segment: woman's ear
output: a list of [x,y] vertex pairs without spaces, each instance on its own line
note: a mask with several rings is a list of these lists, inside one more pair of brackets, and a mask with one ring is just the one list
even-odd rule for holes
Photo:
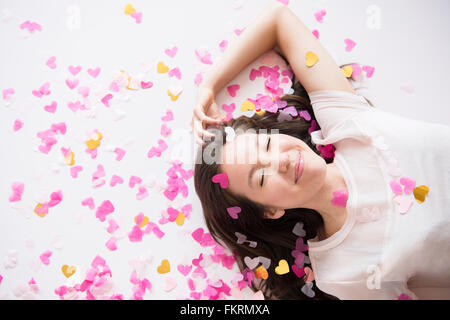
[[266,209],[264,213],[264,218],[269,219],[276,219],[280,218],[285,214],[285,210],[283,209],[278,209],[268,208],[270,209]]

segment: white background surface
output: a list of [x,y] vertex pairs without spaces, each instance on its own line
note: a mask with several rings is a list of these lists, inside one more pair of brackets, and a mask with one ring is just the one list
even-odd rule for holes
[[[1,99],[0,112],[0,195],[0,273],[3,277],[0,287],[0,296],[4,299],[17,299],[12,290],[34,278],[40,289],[36,299],[60,299],[53,291],[67,282],[60,269],[63,264],[76,265],[80,283],[96,254],[102,256],[112,271],[116,291],[127,299],[132,296],[132,286],[129,280],[132,271],[128,261],[150,251],[153,258],[145,274],[154,286],[144,299],[183,299],[189,296],[188,280],[175,269],[180,262],[188,264],[202,252],[211,253],[210,248],[202,248],[189,234],[194,230],[204,226],[200,205],[196,197],[192,178],[188,180],[189,196],[171,203],[162,194],[150,189],[150,197],[136,201],[137,188],[128,188],[128,180],[131,175],[153,178],[164,185],[170,164],[162,158],[147,158],[147,152],[160,138],[161,118],[169,108],[173,111],[175,120],[167,124],[173,130],[188,130],[196,89],[194,78],[197,73],[205,70],[196,57],[194,50],[203,46],[210,49],[214,63],[221,57],[218,43],[226,38],[231,44],[237,37],[232,31],[246,26],[269,1],[170,0],[129,2],[144,15],[140,24],[123,12],[127,1],[53,1],[1,0],[0,42],[0,90],[15,88],[13,101],[8,103]],[[450,124],[448,93],[449,53],[448,32],[450,25],[447,15],[450,5],[446,0],[421,1],[371,1],[359,0],[321,1],[291,0],[289,6],[311,30],[318,29],[320,42],[328,49],[338,64],[354,62],[375,67],[374,75],[364,83],[368,88],[361,92],[379,108],[400,115],[420,120]],[[172,222],[159,227],[167,234],[160,240],[154,234],[144,235],[142,243],[131,243],[126,236],[117,242],[118,251],[110,251],[104,246],[110,235],[106,231],[107,223],[95,219],[95,212],[81,205],[81,201],[91,195],[97,207],[104,200],[110,199],[116,208],[115,214],[125,217],[123,231],[130,232],[134,217],[141,211],[155,223],[161,216],[160,212],[170,206],[179,207],[188,203],[194,204],[191,216],[181,227]],[[155,84],[151,89],[124,92],[111,102],[111,109],[106,108],[94,98],[96,91],[102,98],[113,78],[121,69]],[[77,77],[82,85],[91,87],[91,106],[97,116],[91,119],[80,112],[73,114],[66,102],[80,100],[80,94],[66,88],[65,79],[74,78],[67,70],[68,65],[81,65],[83,69]],[[69,132],[57,136],[58,141],[48,155],[36,151],[40,141],[35,134],[50,128],[51,124],[65,121]],[[104,137],[96,159],[91,159],[81,142],[86,130],[100,129]],[[46,218],[39,217],[32,211],[40,198],[47,199],[51,193],[60,189],[63,193],[63,201],[50,209]],[[74,150],[76,163],[84,168],[77,179],[71,178],[68,166],[60,165],[61,157],[60,147],[70,147]],[[163,291],[165,275],[157,274],[156,269],[162,259],[168,259],[172,265],[170,275],[177,280],[179,286],[170,292]],[[207,268],[208,278],[223,279],[228,285],[238,268],[229,270],[215,264]],[[182,80],[156,73],[156,63],[163,60],[169,67],[180,67]],[[13,181],[25,182],[25,190],[21,201],[12,204],[8,201]],[[93,189],[91,177],[98,164],[105,166],[107,184]],[[30,94],[46,81],[50,81],[52,94],[39,99]],[[18,252],[18,262],[15,268],[5,269],[4,258],[11,249]],[[75,29],[67,27],[71,17],[70,5],[80,9],[80,26]],[[369,28],[370,6],[380,11],[380,29]],[[183,91],[177,101],[171,101],[166,92],[169,85],[182,85]],[[38,22],[44,30],[31,33],[18,27],[26,20]],[[117,146],[127,149],[127,154],[121,162],[115,161],[115,154],[107,151],[108,146]],[[108,183],[113,173],[125,178],[124,184],[111,188]],[[46,250],[53,250],[48,267],[40,263],[39,256]],[[55,114],[46,113],[42,108],[55,99],[59,104]],[[352,38],[357,44],[352,52],[345,52],[344,38]],[[315,21],[314,14],[318,9],[327,9],[323,24]],[[101,73],[97,79],[91,78],[85,70],[101,66]],[[56,56],[57,70],[49,69],[44,63],[52,56]],[[163,51],[176,45],[179,51],[173,59]],[[13,123],[20,118],[25,124],[21,130],[13,132]],[[121,110],[126,117],[116,122],[113,110]],[[64,246],[60,249],[54,248],[54,241],[60,238]],[[400,88],[407,85],[415,89],[410,93]],[[192,164],[185,163],[183,169],[192,168]],[[198,280],[198,286],[204,287],[204,280]],[[166,140],[171,148],[170,136]]]

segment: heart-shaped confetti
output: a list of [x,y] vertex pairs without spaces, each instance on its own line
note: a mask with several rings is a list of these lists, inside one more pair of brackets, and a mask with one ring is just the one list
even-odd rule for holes
[[143,14],[142,12],[133,12],[129,15],[135,19],[136,23],[141,23]]
[[305,266],[304,271],[306,275],[306,279],[305,282],[308,283],[312,282],[314,279],[314,274],[312,269],[308,267],[306,267]]
[[245,100],[241,105],[240,110],[245,112],[246,111],[251,111],[255,109],[255,104],[248,100]]
[[346,78],[350,78],[352,75],[353,69],[351,65],[347,65],[347,66],[341,68],[341,69],[343,72]]
[[56,61],[56,57],[54,56],[53,56],[49,58],[46,63],[47,66],[52,69],[55,69],[57,66],[55,62]]
[[291,268],[294,273],[298,278],[302,278],[305,274],[304,267],[299,268],[298,266],[294,264],[294,265],[291,266]]
[[311,67],[315,65],[316,64],[318,60],[318,56],[313,52],[311,51],[307,51],[305,55],[305,62],[307,67]]
[[278,265],[275,269],[275,273],[279,275],[287,274],[289,271],[289,266],[286,260],[285,259],[281,259],[278,264]]
[[402,195],[396,195],[398,196],[394,197],[395,202],[397,205],[398,210],[400,214],[404,214],[408,212],[413,203],[412,199],[406,196]]
[[241,211],[241,208],[238,206],[233,206],[235,207],[231,207],[227,208],[227,211],[232,218],[234,219],[238,219],[238,213],[242,212]]
[[164,290],[164,291],[169,292],[173,290],[177,285],[177,283],[175,279],[169,276],[165,279]]
[[229,183],[227,174],[225,173],[219,173],[221,174],[217,174],[212,177],[212,182],[217,183],[219,183],[221,187],[222,188],[224,189],[228,187],[228,183]]
[[124,13],[129,15],[134,12],[136,11],[131,4],[128,4],[125,6]]
[[164,53],[165,51],[165,55],[166,54],[171,57],[173,58],[176,55],[178,48],[179,47],[175,46],[171,49],[165,49]]
[[259,257],[251,258],[247,256],[245,258],[244,256],[244,261],[247,266],[252,270],[256,268],[258,266],[259,262]]
[[89,68],[88,70],[88,74],[93,77],[96,78],[99,74],[101,70],[102,69],[98,67],[94,69]]
[[81,66],[76,66],[76,67],[71,65],[71,66],[68,67],[69,72],[73,75],[76,76],[81,70],[82,69]]
[[113,95],[109,93],[110,94],[105,95],[101,100],[101,101],[106,107],[110,107],[109,101],[113,98]]
[[61,269],[65,277],[68,278],[72,276],[76,271],[76,267],[74,266],[63,265]]
[[313,284],[314,283],[306,283],[302,286],[301,290],[304,294],[310,298],[313,298],[315,295],[314,291],[312,290]]
[[425,185],[420,185],[422,186],[415,187],[413,191],[414,196],[417,202],[419,203],[423,203],[425,200],[426,196],[429,192],[429,187]]
[[346,205],[348,197],[348,193],[347,189],[343,189],[343,190],[334,191],[333,194],[333,198],[331,201],[332,204],[336,206],[342,207],[346,207]]
[[153,86],[153,82],[149,81],[147,82],[141,81],[141,88],[144,89],[151,88]]
[[412,179],[406,177],[402,177],[401,179],[400,177],[400,184],[404,186],[404,188],[403,190],[406,195],[408,195],[412,193],[415,187],[416,183],[416,181]]
[[53,102],[49,105],[44,106],[44,110],[51,113],[55,113],[57,106],[57,102],[55,101],[51,101]]
[[371,66],[364,66],[363,65],[362,70],[366,72],[366,76],[367,78],[371,78],[374,72],[375,68]]
[[257,278],[267,279],[268,277],[268,273],[266,269],[261,265],[254,271],[256,279]]
[[297,222],[292,231],[294,234],[300,237],[304,237],[306,234],[306,233],[303,227],[303,223],[301,222]]
[[164,62],[158,62],[157,65],[157,72],[160,73],[167,73],[169,71],[169,67],[164,64]]
[[160,266],[157,267],[157,272],[161,274],[164,274],[170,272],[170,264],[168,260],[167,259],[163,259],[161,262]]
[[238,84],[232,84],[234,85],[227,86],[227,90],[229,94],[231,97],[235,97],[237,93],[237,92],[240,88],[240,85]]
[[326,14],[326,10],[322,10],[324,9],[320,10],[315,13],[314,14],[315,17],[318,22],[321,23],[323,22],[323,18]]
[[346,45],[345,49],[348,53],[350,51],[355,47],[356,43],[352,40],[348,38],[347,38],[345,39],[344,40],[344,41]]

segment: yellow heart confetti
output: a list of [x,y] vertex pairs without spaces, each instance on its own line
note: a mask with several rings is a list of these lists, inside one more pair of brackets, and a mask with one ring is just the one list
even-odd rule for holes
[[160,266],[158,266],[157,271],[158,273],[163,274],[170,272],[170,264],[168,260],[167,259],[163,259]]
[[182,93],[180,93],[177,95],[176,96],[171,93],[170,90],[167,90],[168,95],[170,96],[172,101],[176,101],[180,95]]
[[157,72],[160,73],[167,73],[169,71],[169,67],[164,64],[164,62],[158,62],[157,67]]
[[176,219],[176,224],[180,226],[183,225],[185,218],[184,214],[182,214],[184,213],[180,211],[180,212]]
[[341,69],[346,77],[348,78],[351,77],[353,70],[352,66],[351,65],[347,65],[349,66],[346,66],[342,68]]
[[74,163],[74,153],[72,152],[68,152],[70,153],[67,153],[64,159],[66,164],[70,165],[71,167]]
[[242,104],[240,108],[241,111],[250,111],[255,109],[255,105],[250,101],[249,100],[245,100]]
[[124,13],[129,15],[134,12],[136,12],[136,11],[131,4],[127,4],[125,7]]
[[268,279],[268,273],[266,269],[262,265],[255,269],[254,273],[256,278]]
[[429,192],[429,187],[425,185],[422,185],[415,188],[414,187],[413,193],[415,198],[418,203],[423,203],[425,200],[426,196]]
[[91,139],[87,141],[86,140],[86,144],[89,149],[92,150],[96,148],[100,145],[100,140],[95,140]]
[[312,51],[308,51],[307,53],[306,51],[306,65],[307,67],[311,67],[315,65],[318,60],[318,56],[313,52]]
[[275,273],[279,275],[281,275],[285,274],[289,272],[289,268],[288,264],[286,260],[282,259],[283,260],[280,260],[278,265],[275,269]]
[[63,265],[61,269],[65,277],[68,278],[73,275],[76,271],[76,267],[74,266]]
[[40,208],[44,205],[40,203],[38,203],[35,208],[34,211],[38,216],[42,217],[47,216],[45,215],[49,212],[48,211],[43,213],[40,212],[39,209]]
[[[149,221],[149,218],[146,216],[144,216],[140,225],[138,226],[141,228],[147,225]],[[135,223],[137,223],[137,217],[136,215],[134,219]]]

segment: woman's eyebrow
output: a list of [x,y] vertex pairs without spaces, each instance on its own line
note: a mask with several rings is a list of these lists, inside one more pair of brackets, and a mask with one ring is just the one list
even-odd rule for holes
[[[248,179],[248,184],[250,188],[253,188],[251,183],[254,172],[256,169],[257,168],[253,165],[249,172]],[[259,150],[259,139],[257,134],[256,136],[256,147],[257,153]]]

